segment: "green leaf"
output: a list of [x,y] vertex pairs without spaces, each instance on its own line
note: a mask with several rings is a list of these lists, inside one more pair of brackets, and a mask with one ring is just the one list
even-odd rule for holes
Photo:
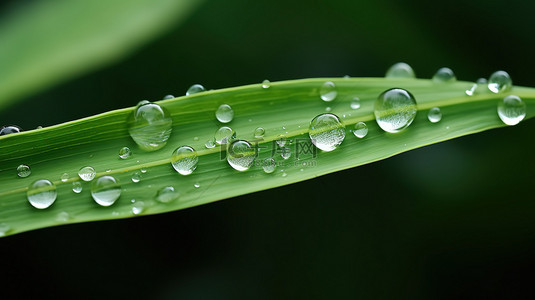
[[129,54],[173,25],[183,20],[201,0],[165,0],[161,1],[137,0],[93,1],[78,1],[53,0],[35,2],[28,6],[20,6],[13,10],[12,14],[3,16],[0,23],[0,109],[3,109],[17,100],[58,83],[95,69]]
[[[173,121],[172,134],[166,147],[152,152],[141,151],[129,136],[126,119],[134,108],[122,109],[51,127],[0,137],[0,220],[9,235],[33,229],[69,223],[132,217],[132,201],[145,203],[143,214],[153,214],[182,209],[252,192],[297,182],[386,158],[408,150],[497,127],[505,126],[497,115],[497,102],[509,94],[519,95],[527,105],[527,119],[535,115],[535,88],[515,87],[507,93],[493,94],[483,87],[470,97],[463,93],[474,83],[464,82],[441,84],[426,80],[372,78],[330,79],[307,79],[272,83],[269,89],[262,88],[260,84],[210,91],[159,102],[170,111]],[[237,133],[239,139],[257,141],[260,149],[257,163],[272,155],[274,141],[283,136],[291,142],[292,156],[285,161],[275,152],[279,165],[274,173],[268,175],[256,164],[244,173],[236,171],[223,159],[220,147],[205,149],[204,144],[222,124],[217,121],[214,114],[218,106],[225,103],[233,107],[236,116],[229,124]],[[379,93],[393,87],[405,88],[414,95],[418,103],[418,113],[413,123],[402,132],[393,134],[382,131],[374,121],[373,104]],[[308,141],[308,123],[317,115],[325,112],[329,106],[346,127],[346,138],[339,148],[331,152],[319,152],[316,157],[304,153],[297,159],[295,140]],[[72,183],[80,180],[76,174],[80,168],[88,165],[96,168],[97,176],[110,175],[116,177],[124,190],[118,201],[110,207],[99,207],[90,196],[90,184],[82,181],[83,191],[79,195],[72,192]],[[58,198],[51,207],[43,210],[34,209],[26,200],[26,191],[29,184],[38,179],[49,179],[57,186]],[[199,158],[198,168],[190,175],[183,176],[174,171],[170,163],[172,151],[183,144],[196,148]],[[333,102],[327,103],[319,99],[319,89],[326,80],[332,80],[337,86],[338,96]],[[155,201],[157,190],[171,185],[182,194],[178,200],[166,204]],[[364,139],[358,139],[350,131],[356,123],[362,121],[368,123],[369,133]],[[427,119],[427,111],[434,106],[440,107],[443,115],[442,121],[432,124]],[[18,179],[15,169],[20,164],[28,164],[32,169],[32,176]],[[117,154],[124,145],[133,149],[133,157],[122,161]],[[260,140],[255,139],[253,133],[256,127],[265,127],[266,135]],[[132,175],[142,169],[147,170],[138,184],[131,181]],[[361,108],[354,110],[349,107],[354,96],[361,98]],[[68,173],[71,177],[66,183],[59,180],[63,173]],[[65,212],[70,216],[67,221],[62,220]]]

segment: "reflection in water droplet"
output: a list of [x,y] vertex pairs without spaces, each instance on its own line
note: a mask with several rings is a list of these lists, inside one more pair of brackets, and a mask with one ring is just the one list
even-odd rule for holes
[[206,141],[205,146],[208,149],[214,148],[216,146],[215,139],[213,138],[211,139]]
[[263,160],[263,164],[262,165],[264,172],[269,174],[274,172],[276,169],[276,161],[272,158],[267,158]]
[[73,182],[72,187],[72,191],[75,193],[81,193],[82,191],[82,186],[81,182],[77,181],[75,182]]
[[435,74],[432,79],[434,82],[441,83],[448,83],[456,81],[456,77],[452,70],[450,68],[444,67],[438,70]]
[[194,84],[187,90],[186,95],[187,96],[199,93],[205,91],[205,89],[202,85],[198,84]]
[[102,176],[93,181],[91,187],[91,195],[96,203],[102,206],[110,206],[115,203],[121,194],[121,188],[117,181],[114,177],[110,176]]
[[83,180],[85,181],[89,181],[93,180],[96,175],[96,171],[92,167],[88,166],[81,168],[78,172],[79,177]]
[[491,92],[496,93],[504,92],[510,90],[512,86],[512,80],[508,73],[504,71],[498,71],[493,73],[490,77],[488,81],[488,88]]
[[249,169],[256,158],[257,154],[253,146],[249,142],[242,140],[236,140],[230,144],[227,150],[227,160],[229,164],[236,170],[240,171],[244,171]]
[[287,147],[283,147],[278,150],[280,150],[280,154],[282,158],[286,160],[290,158],[291,156],[291,149]]
[[364,138],[368,133],[368,129],[367,125],[363,122],[359,122],[355,124],[353,134],[358,138]]
[[412,68],[408,64],[401,62],[400,62],[391,66],[387,71],[385,77],[388,78],[415,78],[415,74]]
[[142,149],[146,151],[152,151],[157,150],[165,146],[171,134],[172,128],[172,119],[168,111],[163,107],[155,103],[146,103],[146,104],[136,107],[136,110],[129,116],[128,121],[129,133],[132,138],[138,145]]
[[262,83],[262,88],[266,89],[270,88],[271,84],[270,81],[266,79],[266,81],[265,79]]
[[222,144],[226,144],[231,142],[236,138],[236,134],[234,130],[229,127],[225,126],[220,128],[216,131],[216,132],[214,136],[216,143],[221,145]]
[[254,134],[255,138],[261,138],[263,137],[265,133],[265,129],[261,127],[259,127],[255,129]]
[[196,169],[198,161],[197,153],[192,147],[188,146],[181,146],[174,151],[171,158],[171,163],[174,169],[179,173],[183,175],[188,175],[192,173]]
[[442,114],[440,108],[436,107],[434,107],[430,109],[427,116],[428,116],[428,120],[432,123],[436,123],[440,121],[442,117]]
[[173,99],[176,97],[174,95],[170,95],[170,94],[165,96],[164,95],[163,100],[168,100]]
[[329,102],[333,101],[336,97],[337,96],[337,92],[336,87],[334,83],[330,81],[327,81],[321,86],[320,91],[320,98],[324,101]]
[[403,89],[397,88],[393,88],[382,93],[375,102],[374,107],[374,113],[378,124],[384,131],[392,133],[398,132],[406,128],[411,124],[415,117],[417,112],[417,107],[415,98],[411,93]]
[[137,183],[141,181],[141,174],[140,172],[137,172],[133,173],[131,178],[132,182]]
[[509,95],[502,100],[498,104],[497,111],[500,118],[506,125],[516,125],[525,118],[526,114],[526,105],[521,98],[515,95]]
[[41,209],[45,209],[52,205],[55,201],[57,196],[56,188],[54,184],[48,180],[42,179],[43,180],[38,180],[34,182],[28,187],[27,194],[27,198],[31,205],[36,208]]
[[162,203],[168,203],[173,201],[179,198],[180,194],[177,190],[176,192],[173,186],[168,186],[158,190],[158,191],[156,195],[156,200]]
[[119,151],[119,157],[122,159],[127,159],[131,157],[132,153],[130,149],[131,148],[126,147],[122,147]]
[[7,126],[3,126],[0,130],[0,136],[9,134],[18,133],[22,131],[23,130],[19,127],[15,125],[11,125]]
[[67,173],[63,173],[60,178],[62,182],[67,182],[69,178],[69,174]]
[[361,106],[360,98],[356,97],[354,97],[350,104],[351,109],[354,109],[355,110],[360,108]]
[[226,104],[221,104],[216,111],[216,117],[220,122],[224,123],[228,123],[232,121],[234,116],[234,112],[230,105]]
[[195,188],[199,188],[200,186],[200,184],[199,183],[195,183],[194,186]]
[[331,151],[337,148],[343,141],[345,137],[345,126],[342,124],[337,116],[333,114],[322,114],[317,116],[310,122],[309,129],[309,135],[312,142],[316,147],[322,150],[327,151]]
[[132,211],[132,214],[137,215],[141,214],[145,209],[145,203],[141,201],[135,201],[137,202],[133,203],[131,211]]
[[29,166],[24,164],[22,164],[18,166],[16,170],[17,170],[17,175],[22,178],[25,178],[31,175],[31,170]]

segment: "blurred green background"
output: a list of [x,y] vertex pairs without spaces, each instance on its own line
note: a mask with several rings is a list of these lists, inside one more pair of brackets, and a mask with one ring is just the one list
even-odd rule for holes
[[[302,299],[403,299],[514,298],[535,296],[532,273],[535,266],[535,206],[533,194],[533,119],[514,127],[488,131],[415,150],[390,159],[292,185],[246,195],[183,211],[124,220],[78,224],[29,232],[0,240],[3,290],[15,293],[18,298],[52,296],[59,298],[251,299],[267,298]],[[513,1],[491,3],[487,1],[354,1],[206,0],[182,22],[121,60],[36,93],[0,112],[1,123],[18,125],[25,129],[48,126],[136,104],[140,99],[159,100],[166,94],[183,95],[190,85],[201,82],[208,90],[260,82],[267,78],[272,81],[313,77],[344,76],[383,76],[388,67],[399,60],[411,64],[418,77],[429,78],[441,66],[451,67],[459,79],[474,81],[499,69],[508,71],[516,85],[535,86],[533,55],[535,51],[533,2]],[[0,3],[0,19],[37,1],[8,0]]]

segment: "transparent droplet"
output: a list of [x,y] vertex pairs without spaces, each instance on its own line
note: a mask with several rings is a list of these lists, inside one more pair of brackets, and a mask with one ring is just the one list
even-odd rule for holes
[[173,186],[168,186],[158,190],[158,191],[156,195],[156,200],[162,203],[169,203],[179,198],[180,194],[177,190],[176,192]]
[[67,173],[63,173],[60,178],[61,181],[63,182],[67,182],[69,178],[69,174]]
[[285,172],[283,172],[281,176],[283,177],[287,177],[287,173]]
[[254,134],[255,138],[261,138],[263,137],[265,133],[265,129],[261,127],[259,127],[255,129]]
[[176,98],[174,97],[176,96],[170,94],[165,96],[164,95],[163,100],[168,100]]
[[415,78],[415,74],[412,68],[408,64],[401,62],[400,62],[391,66],[387,71],[385,77],[388,78]]
[[326,107],[325,110],[327,112],[329,112],[333,109],[330,107]]
[[354,109],[355,110],[360,108],[361,107],[361,103],[360,98],[356,97],[354,97],[351,101],[350,105],[351,109]]
[[2,237],[6,235],[11,229],[11,226],[9,224],[5,223],[0,223],[0,237]]
[[56,199],[57,196],[56,187],[53,183],[48,180],[42,179],[43,180],[38,180],[34,182],[28,187],[27,194],[27,198],[31,205],[36,208],[41,209],[45,209],[52,205]]
[[15,125],[11,125],[7,126],[3,126],[0,130],[0,136],[9,134],[18,133],[22,131],[23,130],[19,127]]
[[200,186],[200,184],[199,183],[195,183],[194,186],[195,188],[199,188]]
[[226,104],[221,104],[216,111],[216,117],[220,122],[224,123],[228,123],[232,121],[234,116],[234,112],[230,105]]
[[355,124],[353,132],[356,137],[359,138],[364,138],[368,133],[368,129],[367,125],[363,122],[359,122]]
[[141,181],[141,176],[142,176],[140,172],[134,172],[132,175],[131,180],[132,182],[137,183]]
[[221,145],[222,144],[226,144],[231,142],[236,138],[236,134],[234,130],[229,127],[225,126],[220,128],[216,131],[216,132],[214,136],[216,143]]
[[111,176],[102,176],[93,181],[91,187],[91,195],[96,203],[102,206],[110,206],[115,203],[121,194],[121,188],[119,184],[115,178]]
[[73,182],[72,187],[72,191],[77,194],[82,192],[82,186],[81,182],[77,181],[75,182]]
[[526,114],[526,105],[521,98],[515,95],[510,95],[501,100],[498,104],[497,111],[500,118],[506,125],[516,125],[525,118]]
[[95,178],[96,174],[96,172],[93,167],[87,166],[82,168],[78,171],[79,178],[80,177],[82,180],[87,181],[91,181]]
[[287,142],[286,137],[285,139],[282,135],[278,137],[280,138],[276,140],[276,144],[280,147],[284,147],[285,146]]
[[476,82],[478,85],[486,85],[487,83],[487,79],[483,78],[478,78]]
[[17,175],[22,178],[25,178],[31,175],[31,170],[29,166],[24,164],[22,164],[18,166],[16,170],[17,170]]
[[119,157],[122,159],[127,159],[131,157],[132,155],[132,151],[127,147],[122,147],[119,151]]
[[136,106],[141,106],[147,104],[148,104],[151,102],[147,100],[142,100],[138,102]]
[[378,124],[384,131],[393,133],[398,132],[408,127],[413,121],[417,112],[417,105],[414,96],[409,92],[403,89],[397,88],[393,88],[382,93],[375,102],[374,107],[374,113]]
[[66,222],[70,219],[70,215],[67,212],[63,211],[61,212],[59,212],[56,216],[56,220],[62,222]]
[[199,140],[199,136],[198,138],[197,136],[193,138],[194,141],[198,141]]
[[282,147],[280,150],[280,154],[282,158],[286,160],[290,158],[291,156],[291,149],[287,147]]
[[469,96],[473,96],[478,86],[477,82],[476,84],[475,82],[470,88],[465,91],[465,94]]
[[504,71],[495,71],[490,77],[488,81],[488,88],[491,92],[496,93],[504,92],[512,88],[512,80],[508,73]]
[[251,166],[256,158],[257,154],[253,146],[249,142],[242,140],[236,140],[230,144],[227,150],[227,161],[235,170],[242,171],[248,170]]
[[312,142],[316,147],[322,150],[327,151],[331,151],[337,148],[343,141],[345,137],[345,126],[341,123],[339,119],[336,115],[327,113],[316,116],[310,123],[309,128],[309,135]]
[[132,204],[132,208],[131,210],[132,214],[137,215],[141,214],[145,209],[145,203],[142,201],[136,201],[136,202]]
[[172,128],[172,118],[166,109],[155,103],[147,103],[137,107],[136,110],[129,116],[128,121],[129,133],[132,138],[138,145],[142,149],[146,151],[152,151],[157,150],[165,146],[171,134]]
[[213,138],[211,139],[206,141],[205,146],[208,149],[214,148],[216,146],[215,139]]
[[198,161],[198,157],[196,151],[192,147],[188,146],[181,146],[174,151],[171,158],[171,163],[174,169],[179,173],[183,175],[188,175],[192,173],[196,169]]
[[333,101],[336,97],[337,96],[337,92],[336,87],[334,83],[330,81],[327,81],[321,86],[320,91],[320,96],[323,101],[329,102]]
[[187,90],[186,95],[187,96],[199,93],[205,91],[205,89],[202,85],[198,84],[194,84]]
[[452,70],[450,68],[444,67],[438,70],[435,74],[432,79],[434,82],[443,83],[447,83],[456,81],[456,77]]
[[266,79],[266,81],[265,79],[262,83],[262,88],[266,89],[270,88],[271,84],[270,81]]
[[442,114],[440,108],[436,107],[432,107],[428,112],[428,116],[427,114],[428,120],[432,123],[436,123],[440,121],[442,117]]
[[262,165],[264,172],[269,174],[274,172],[276,169],[276,161],[272,158],[271,157],[263,160]]
[[144,174],[148,171],[144,168],[143,168],[139,170],[142,172],[140,173]]

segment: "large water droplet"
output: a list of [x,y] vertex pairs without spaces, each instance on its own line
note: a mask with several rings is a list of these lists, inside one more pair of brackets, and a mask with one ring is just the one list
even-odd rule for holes
[[119,151],[119,157],[122,159],[127,159],[131,157],[132,155],[132,151],[127,147],[122,147]]
[[385,131],[393,133],[401,131],[410,125],[413,121],[417,112],[417,107],[415,98],[411,93],[403,89],[397,88],[393,88],[382,93],[375,102],[374,107],[374,112],[378,125]]
[[169,203],[179,198],[180,194],[177,190],[176,192],[173,186],[168,186],[158,190],[158,191],[156,195],[156,200],[162,203]]
[[86,167],[82,167],[78,172],[79,177],[83,180],[86,181],[91,181],[95,178],[96,174],[96,172],[93,167],[87,166]]
[[174,151],[171,158],[171,163],[174,169],[179,173],[183,175],[188,175],[192,173],[197,167],[198,159],[196,152],[192,147],[188,146],[181,146]]
[[388,78],[415,78],[415,74],[412,68],[408,64],[401,62],[400,62],[391,66],[387,71],[385,77]]
[[93,198],[96,203],[102,206],[111,206],[120,197],[121,193],[121,188],[117,181],[114,177],[110,176],[102,176],[93,181],[91,187],[91,194]]
[[512,88],[512,80],[508,73],[504,71],[495,71],[490,77],[488,81],[488,88],[491,92],[496,93],[504,92]]
[[329,102],[333,101],[336,97],[337,96],[337,92],[336,87],[334,83],[330,81],[327,81],[321,86],[320,91],[320,98],[324,101]]
[[205,89],[202,85],[198,84],[194,84],[187,90],[186,95],[187,96],[199,93],[205,91]]
[[43,180],[38,180],[34,182],[28,187],[27,194],[27,198],[31,205],[39,209],[45,209],[52,205],[56,199],[57,195],[56,188],[54,184],[48,180],[42,179]]
[[269,80],[265,79],[262,83],[262,88],[266,89],[270,88],[271,84]]
[[81,182],[77,181],[75,182],[73,182],[72,187],[72,191],[77,194],[82,192],[82,186]]
[[264,159],[262,165],[264,172],[269,174],[274,172],[276,169],[276,161],[272,158],[271,157],[269,158]]
[[432,107],[428,112],[428,116],[427,114],[428,120],[432,123],[436,123],[440,121],[442,117],[442,114],[440,108],[436,107]]
[[228,123],[232,121],[234,116],[234,112],[230,105],[226,104],[221,104],[216,111],[216,117],[220,122],[224,123]]
[[16,170],[17,170],[17,175],[22,178],[25,178],[31,175],[31,170],[29,166],[24,164],[22,164],[18,166]]
[[216,132],[214,136],[216,143],[222,145],[220,144],[225,144],[229,143],[236,138],[236,134],[234,130],[229,127],[225,126],[220,128],[216,131]]
[[227,150],[227,161],[235,170],[242,171],[248,170],[251,166],[256,158],[257,154],[253,146],[249,142],[242,140],[236,140],[230,144]]
[[434,82],[443,83],[447,83],[456,81],[456,77],[452,70],[450,68],[444,67],[438,70],[435,74],[432,79]]
[[360,108],[361,107],[361,103],[359,98],[358,97],[354,97],[351,102],[350,105],[351,109],[354,109],[355,110]]
[[363,122],[359,122],[355,124],[353,132],[356,137],[359,138],[364,138],[368,133],[368,129],[367,125]]
[[312,142],[316,147],[322,150],[327,151],[331,151],[337,148],[343,141],[345,137],[345,128],[336,115],[328,113],[316,116],[310,123],[309,128],[309,135]]
[[140,148],[146,151],[153,151],[161,148],[165,146],[171,134],[172,128],[172,119],[166,109],[155,103],[146,103],[146,104],[136,107],[136,110],[129,116],[128,121],[129,131],[130,135]]
[[501,120],[507,125],[515,125],[522,121],[526,115],[526,105],[521,99],[521,98],[515,95],[509,95],[499,102],[497,108],[498,114]]
[[265,133],[265,129],[263,127],[259,127],[255,129],[254,134],[255,138],[261,138],[263,137]]
[[11,126],[3,126],[0,130],[0,136],[14,133],[18,133],[22,131],[23,130],[19,127],[14,125],[9,125]]

